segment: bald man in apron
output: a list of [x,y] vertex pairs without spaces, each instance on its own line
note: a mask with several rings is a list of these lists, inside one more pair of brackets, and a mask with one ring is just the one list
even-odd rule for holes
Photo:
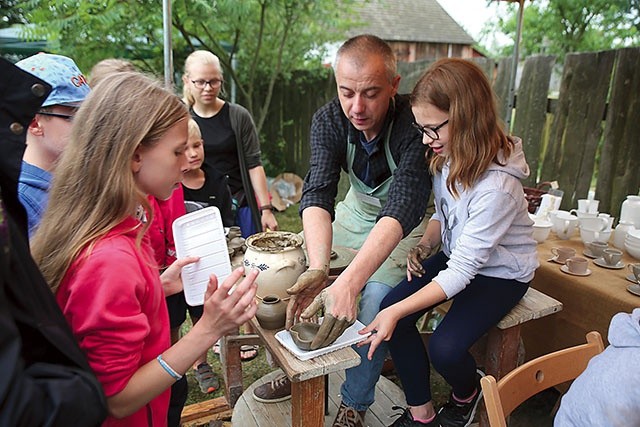
[[[310,267],[289,290],[292,296],[288,312],[288,327],[301,315],[305,319],[324,307],[325,319],[313,347],[319,348],[335,340],[356,318],[366,325],[373,320],[385,295],[406,276],[407,252],[418,243],[428,220],[425,216],[431,183],[420,135],[412,125],[413,120],[408,97],[397,95],[400,77],[397,73],[394,53],[385,42],[374,36],[367,35],[350,38],[338,51],[335,74],[338,88],[338,97],[319,109],[314,115],[311,128],[311,165],[305,180],[300,208]],[[346,379],[341,389],[342,402],[334,425],[364,425],[365,412],[374,400],[375,385],[380,375],[386,351],[376,352],[372,361],[366,357],[368,347],[354,348],[361,356],[361,364],[346,371]],[[350,247],[359,251],[354,259],[330,287],[326,287],[332,245]],[[279,378],[256,389],[253,397],[262,402],[280,401],[289,397],[290,384],[286,378]],[[348,172],[350,188],[344,200],[334,207],[341,170]]]

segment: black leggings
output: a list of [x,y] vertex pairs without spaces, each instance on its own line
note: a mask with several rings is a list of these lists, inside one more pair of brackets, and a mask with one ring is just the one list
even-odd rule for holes
[[[510,280],[477,275],[462,291],[455,296],[451,307],[429,340],[428,354],[416,326],[417,319],[434,307],[429,307],[403,318],[399,321],[389,342],[389,349],[405,393],[407,404],[411,406],[418,406],[431,401],[429,357],[434,367],[452,387],[452,390],[458,398],[466,398],[472,394],[476,386],[476,364],[468,349],[485,333],[502,319],[518,302],[526,292],[529,285],[515,280]],[[381,310],[411,295],[429,283],[439,272],[447,267],[448,256],[441,252],[422,262],[426,273],[422,278],[414,277],[412,281],[403,280],[384,298],[380,306]]]

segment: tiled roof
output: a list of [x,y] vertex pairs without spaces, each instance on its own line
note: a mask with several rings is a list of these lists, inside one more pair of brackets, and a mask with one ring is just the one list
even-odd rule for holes
[[[362,3],[353,7],[357,10],[361,10],[360,16],[363,26],[354,27],[348,32],[349,37],[359,34],[368,33],[373,34],[387,41],[399,41],[461,44],[470,45],[475,43],[473,38],[448,14],[436,0],[357,0],[356,3]],[[444,1],[456,1],[454,0],[440,0]]]

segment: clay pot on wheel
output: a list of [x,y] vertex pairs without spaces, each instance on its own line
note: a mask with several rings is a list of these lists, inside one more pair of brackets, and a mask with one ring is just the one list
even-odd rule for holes
[[258,308],[255,315],[260,325],[263,329],[270,330],[280,329],[285,327],[287,303],[281,300],[278,296],[272,295],[267,295],[258,302]]
[[285,291],[295,283],[300,275],[306,268],[306,258],[302,248],[303,240],[301,236],[290,232],[276,231],[258,233],[248,237],[245,243],[246,247],[243,264],[246,270],[255,268],[259,269],[260,273],[255,281],[258,287],[257,296],[264,299],[268,295],[276,296],[285,301],[290,297]]

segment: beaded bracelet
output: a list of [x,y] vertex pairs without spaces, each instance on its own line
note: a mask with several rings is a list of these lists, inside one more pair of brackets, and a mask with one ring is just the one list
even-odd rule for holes
[[161,354],[157,356],[157,360],[163,369],[173,378],[177,381],[181,379],[183,376],[179,374],[164,361]]

